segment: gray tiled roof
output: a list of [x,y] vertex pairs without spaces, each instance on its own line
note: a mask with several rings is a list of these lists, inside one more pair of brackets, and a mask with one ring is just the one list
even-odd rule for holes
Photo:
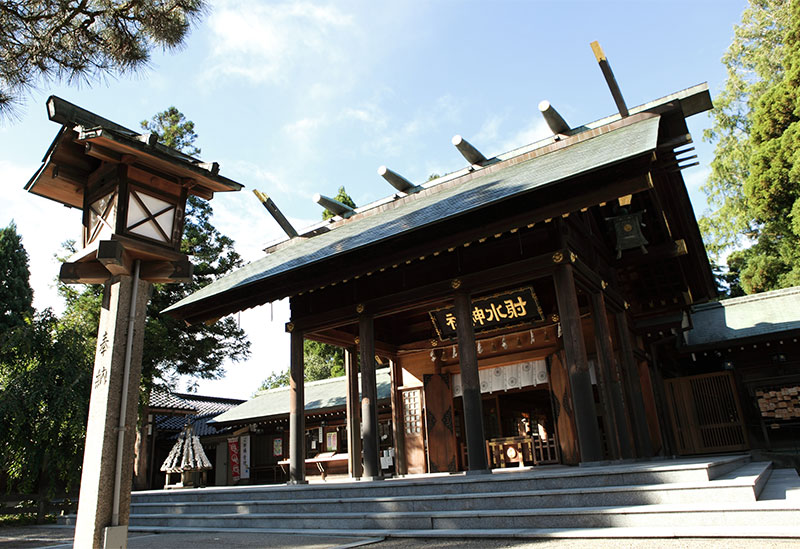
[[693,329],[685,333],[686,344],[690,346],[712,344],[718,342],[725,342],[774,333],[777,337],[781,333],[800,329],[800,286],[694,306],[692,316]]
[[[282,387],[264,392],[252,399],[214,418],[213,423],[247,423],[272,417],[285,415],[289,413],[289,387]],[[337,377],[329,379],[305,383],[305,411],[344,408],[346,404],[346,377]],[[376,371],[377,395],[379,400],[385,400],[390,398],[391,383],[388,368]]]
[[431,225],[560,181],[641,155],[656,148],[660,118],[656,114],[642,119],[545,154],[480,175],[479,170],[470,181],[440,189],[432,187],[377,214],[357,216],[327,232],[310,238],[299,237],[268,255],[210,284],[167,309],[171,311],[216,295],[326,260],[338,254],[360,249],[408,232]]

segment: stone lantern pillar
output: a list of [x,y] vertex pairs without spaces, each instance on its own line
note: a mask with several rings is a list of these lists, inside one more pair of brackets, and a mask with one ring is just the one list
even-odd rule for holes
[[186,201],[190,193],[209,200],[215,192],[238,191],[243,186],[220,175],[217,163],[206,163],[157,143],[157,135],[142,135],[52,95],[47,102],[49,118],[62,126],[45,156],[42,165],[25,187],[28,191],[82,211],[82,249],[62,265],[59,278],[66,283],[105,284],[97,343],[74,547],[126,547],[135,434],[145,317],[152,283],[184,282],[191,280],[192,266],[187,256],[180,251]]

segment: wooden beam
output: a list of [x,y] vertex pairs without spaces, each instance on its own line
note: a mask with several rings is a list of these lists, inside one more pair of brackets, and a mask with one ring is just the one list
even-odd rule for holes
[[112,278],[112,274],[100,263],[95,261],[90,262],[74,263],[63,263],[60,269],[59,280],[66,284],[102,284]]
[[486,157],[471,144],[460,135],[456,135],[451,139],[452,143],[470,164],[481,164],[487,161]]
[[142,263],[141,268],[140,278],[149,282],[160,283],[191,282],[193,270],[193,265],[189,262],[188,258],[176,261],[162,261]]
[[399,174],[390,169],[385,166],[380,166],[377,173],[388,182],[397,190],[404,193],[409,194],[416,192],[421,188],[415,185]]
[[544,100],[539,103],[538,107],[546,122],[553,133],[567,135],[570,133],[570,129],[569,125],[557,111],[547,100]]
[[305,448],[304,373],[304,343],[303,332],[295,328],[290,333],[290,401],[289,424],[289,484],[305,484]]
[[594,462],[603,460],[603,448],[597,422],[597,416],[587,357],[573,272],[572,264],[559,264],[554,271],[554,281],[560,321],[562,328],[565,360],[573,397],[573,407],[581,458],[581,462]]
[[482,405],[475,338],[472,317],[472,307],[469,294],[463,290],[461,281],[453,281],[452,287],[457,290],[454,296],[456,326],[459,354],[459,361],[462,378],[462,396],[464,411],[464,430],[466,437],[469,472],[484,473],[490,473],[485,446]]
[[374,335],[374,317],[367,312],[359,315],[359,351],[361,375],[361,400],[362,440],[364,471],[364,476],[371,480],[375,480],[381,477],[381,471],[379,465],[379,440],[377,410],[377,396]]
[[624,118],[630,115],[621,92],[609,63],[602,49],[597,41],[593,41],[591,46],[611,93],[620,114]]
[[121,243],[117,241],[106,241],[99,242],[96,254],[97,259],[113,276],[122,275],[130,276],[132,272],[133,260],[126,251]]
[[361,425],[359,399],[358,362],[355,350],[351,345],[344,348],[344,360],[346,379],[346,422],[348,437],[348,470],[351,478],[361,479],[363,471],[362,463],[361,434]]

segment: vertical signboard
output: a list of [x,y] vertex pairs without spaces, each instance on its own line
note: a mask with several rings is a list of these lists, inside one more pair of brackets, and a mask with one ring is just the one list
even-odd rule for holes
[[245,435],[240,437],[240,479],[250,479],[250,453],[251,455],[250,435]]
[[241,473],[240,464],[240,458],[239,437],[235,438],[229,438],[228,441],[229,461],[231,469],[232,480],[235,484],[240,478]]

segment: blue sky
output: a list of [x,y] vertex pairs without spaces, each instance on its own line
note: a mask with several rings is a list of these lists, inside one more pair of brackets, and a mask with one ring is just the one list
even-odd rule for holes
[[[720,61],[746,6],[746,0],[515,1],[287,2],[212,0],[208,16],[194,28],[182,51],[155,54],[149,71],[72,88],[45,82],[27,100],[18,120],[0,125],[0,180],[5,198],[0,205],[0,227],[15,219],[30,254],[36,307],[62,307],[52,287],[58,268],[53,258],[63,240],[79,237],[80,213],[21,191],[59,128],[47,120],[44,101],[52,93],[131,128],[141,121],[173,104],[195,123],[203,160],[220,162],[222,174],[245,185],[245,191],[214,198],[215,226],[236,240],[238,250],[248,261],[257,258],[263,245],[283,234],[250,192],[255,187],[269,194],[297,227],[319,220],[321,209],[311,199],[316,192],[333,196],[343,184],[359,206],[385,196],[392,190],[375,172],[384,164],[415,182],[462,168],[466,164],[449,140],[460,133],[488,157],[532,142],[549,134],[536,106],[547,98],[572,126],[611,115],[616,109],[588,44],[597,39],[608,57],[629,107],[708,81],[713,95],[724,85],[725,71]],[[253,343],[253,357],[247,364],[231,365],[224,380],[200,383],[200,393],[247,398],[271,371],[286,368],[289,348],[281,329],[288,318],[288,305],[281,303],[242,313],[241,320]],[[699,188],[707,176],[713,148],[701,142],[702,130],[711,124],[707,114],[689,119],[701,165],[683,172],[698,216],[707,206]]]

